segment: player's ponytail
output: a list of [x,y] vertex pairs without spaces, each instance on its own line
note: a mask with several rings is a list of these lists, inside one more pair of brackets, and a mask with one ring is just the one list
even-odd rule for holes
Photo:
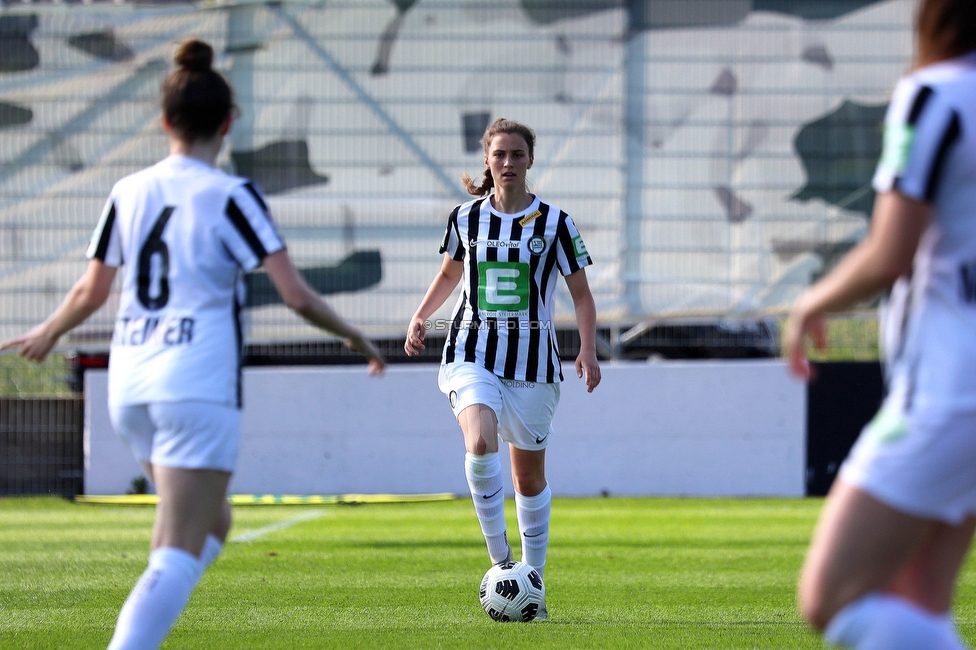
[[187,142],[212,138],[233,110],[233,91],[222,75],[212,69],[214,51],[210,45],[198,39],[191,39],[181,43],[174,57],[178,69],[170,73],[163,83],[161,93],[162,110],[177,137]]
[[469,175],[465,173],[461,175],[461,180],[469,194],[476,196],[483,196],[489,193],[494,186],[494,183],[490,168],[486,168],[483,173],[483,180],[480,186],[475,184],[475,182]]
[[[486,156],[492,139],[497,134],[517,134],[525,140],[527,147],[527,152],[530,158],[534,157],[535,133],[531,128],[524,124],[516,121],[503,118],[498,118],[488,126],[481,140]],[[484,178],[480,186],[475,184],[474,180],[466,173],[461,175],[461,180],[469,194],[476,196],[483,196],[489,193],[494,186],[494,181],[488,166],[483,173]]]

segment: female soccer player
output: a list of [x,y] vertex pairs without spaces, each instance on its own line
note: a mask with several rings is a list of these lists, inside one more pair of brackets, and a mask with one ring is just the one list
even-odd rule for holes
[[156,486],[159,498],[148,567],[123,605],[109,648],[158,648],[182,610],[204,570],[220,552],[231,522],[226,490],[236,462],[240,421],[241,303],[242,273],[263,264],[287,305],[311,323],[345,338],[348,346],[368,356],[370,374],[381,373],[385,363],[374,345],[333,311],[300,277],[277,233],[261,194],[245,179],[228,175],[213,167],[232,122],[233,92],[223,77],[211,68],[214,50],[204,42],[189,39],[180,46],[175,57],[178,69],[169,74],[162,87],[162,125],[170,144],[170,156],[155,165],[119,181],[113,189],[88,250],[89,266],[60,307],[45,321],[22,336],[0,344],[0,349],[17,347],[22,357],[42,361],[62,335],[85,320],[107,300],[117,269],[125,263],[121,300],[109,357],[109,409],[114,428],[126,440]]
[[802,615],[832,643],[858,649],[963,649],[950,615],[954,585],[976,525],[976,300],[976,32],[976,4],[970,0],[922,0],[916,16],[917,53],[914,68],[896,87],[886,118],[883,154],[873,181],[878,194],[869,234],[829,275],[804,293],[791,311],[783,348],[793,373],[806,379],[811,376],[803,345],[808,334],[819,347],[824,346],[824,314],[844,308],[892,288],[883,323],[883,345],[888,365],[888,394],[877,416],[866,426],[830,491],[801,574],[798,597]]
[[[596,310],[584,269],[592,262],[573,221],[565,212],[527,192],[526,171],[532,167],[535,135],[529,126],[501,118],[489,126],[482,139],[486,167],[483,183],[478,187],[467,174],[461,177],[469,193],[479,198],[456,207],[450,216],[441,249],[443,263],[409,325],[404,347],[408,356],[418,355],[423,346],[429,317],[445,302],[463,276],[464,282],[448,330],[438,381],[461,427],[466,447],[465,472],[492,563],[510,560],[513,554],[507,540],[498,437],[509,443],[523,560],[543,574],[548,544],[551,494],[545,475],[545,455],[562,377],[553,323],[555,270],[564,275],[574,303],[582,348],[575,362],[577,375],[584,378],[590,393],[602,379],[595,349]],[[545,606],[536,618],[548,618]]]

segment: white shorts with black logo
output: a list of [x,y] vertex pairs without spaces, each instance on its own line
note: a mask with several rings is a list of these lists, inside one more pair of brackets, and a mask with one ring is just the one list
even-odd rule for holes
[[209,469],[233,472],[236,465],[240,428],[240,410],[221,404],[197,401],[143,403],[110,407],[110,416],[115,430],[129,445],[138,461],[162,466],[186,469]]
[[893,508],[912,515],[956,525],[976,514],[976,412],[951,413],[944,411],[925,410],[904,414],[897,406],[885,404],[863,431],[838,473],[845,481],[861,489]]
[[501,439],[519,449],[528,450],[544,450],[552,433],[552,421],[560,394],[559,384],[520,381],[501,378],[477,364],[464,362],[441,365],[438,378],[438,387],[449,398],[455,418],[467,407],[476,404],[482,404],[492,409],[498,422],[498,431]]

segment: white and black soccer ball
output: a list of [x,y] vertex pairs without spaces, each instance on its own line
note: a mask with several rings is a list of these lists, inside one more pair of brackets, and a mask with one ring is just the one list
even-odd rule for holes
[[534,568],[522,562],[503,562],[490,568],[482,580],[479,593],[481,605],[490,618],[498,622],[527,622],[533,620],[545,602],[545,588],[542,578]]

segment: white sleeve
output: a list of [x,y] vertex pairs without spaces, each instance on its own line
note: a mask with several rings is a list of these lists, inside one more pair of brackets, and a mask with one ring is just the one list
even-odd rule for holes
[[572,219],[568,214],[561,212],[557,226],[556,237],[557,265],[562,275],[569,275],[593,263],[579,232]]
[[225,208],[225,219],[222,238],[227,248],[245,271],[250,271],[259,266],[266,256],[284,248],[284,243],[278,234],[271,217],[270,212],[264,199],[255,187],[249,183],[244,183],[232,189]]
[[458,215],[460,206],[457,206],[450,215],[444,237],[439,250],[440,253],[448,253],[452,259],[459,261],[463,259],[465,250],[461,241],[458,222]]
[[911,198],[922,201],[932,201],[944,171],[945,159],[961,135],[959,113],[939,95],[936,90],[909,77],[899,81],[886,115],[882,156],[873,179],[873,188],[879,192],[895,190]]
[[97,259],[108,266],[115,267],[121,266],[123,262],[121,243],[118,226],[116,201],[114,193],[110,196],[104,208],[94,232],[89,246],[86,253],[88,259]]

